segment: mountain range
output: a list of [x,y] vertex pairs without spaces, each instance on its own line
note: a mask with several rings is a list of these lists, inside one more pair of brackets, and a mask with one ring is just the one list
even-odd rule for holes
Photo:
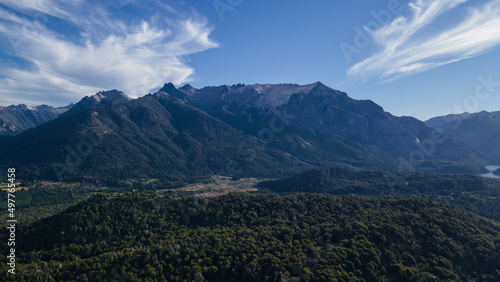
[[[269,177],[283,174],[292,170],[299,170],[308,166],[296,158],[269,147],[265,147],[263,142],[254,137],[244,134],[225,123],[161,91],[138,99],[121,99],[110,103],[110,97],[117,97],[115,91],[97,93],[92,97],[85,98],[64,115],[3,142],[2,150],[2,163],[22,167],[27,177],[71,181],[112,182],[117,185],[127,185],[112,181],[143,178],[150,179],[159,179],[171,185],[194,181],[213,174]],[[251,157],[245,150],[251,144],[262,147],[262,153]]]
[[466,144],[478,151],[488,155],[500,156],[500,133],[500,111],[493,112],[482,111],[478,113],[471,113],[455,114],[431,118],[425,122],[428,126],[442,130],[447,135]]
[[129,185],[132,178],[146,183],[174,186],[205,179],[213,174],[237,177],[271,177],[284,176],[317,166],[333,166],[344,165],[383,170],[414,170],[448,172],[479,172],[485,163],[483,155],[469,146],[445,135],[439,135],[435,129],[412,117],[395,117],[370,100],[354,100],[344,93],[317,82],[309,85],[281,84],[227,85],[197,89],[187,85],[177,88],[171,83],[166,84],[156,93],[133,99],[118,90],[104,91],[85,98],[57,117],[0,143],[0,164],[22,167],[27,179],[45,179]]
[[335,163],[345,163],[366,168],[401,169],[402,159],[414,167],[422,169],[439,166],[442,171],[464,170],[471,169],[454,163],[474,160],[478,155],[473,149],[451,138],[439,135],[434,129],[427,126],[422,122],[412,117],[395,117],[370,100],[354,100],[345,93],[326,86],[320,82],[307,85],[285,84],[266,84],[222,86],[196,89],[188,85],[177,89],[171,84],[166,84],[161,90],[187,103],[195,106],[238,129],[258,137],[265,141],[271,146],[298,157],[305,162],[315,165],[329,165]]
[[27,106],[23,104],[18,105],[13,105],[6,107],[0,107],[0,136],[14,136],[26,130],[40,125],[45,122],[49,121],[56,118],[60,115],[65,112],[73,106],[73,104],[67,105],[69,106],[55,108],[50,106],[44,105],[33,107]]

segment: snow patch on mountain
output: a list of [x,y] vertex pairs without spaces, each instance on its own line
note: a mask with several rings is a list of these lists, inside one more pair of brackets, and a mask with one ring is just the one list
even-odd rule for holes
[[254,106],[261,107],[275,107],[281,105],[286,104],[291,96],[294,94],[306,94],[310,92],[319,83],[315,83],[306,85],[288,84],[260,84],[248,85],[238,88],[235,92],[239,94],[247,92],[252,89],[255,91],[254,93],[260,94],[256,102]]

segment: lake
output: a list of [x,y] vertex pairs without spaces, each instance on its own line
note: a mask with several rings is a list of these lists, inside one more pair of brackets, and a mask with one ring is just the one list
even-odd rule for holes
[[492,178],[495,178],[500,179],[500,176],[493,174],[493,171],[497,170],[500,166],[498,165],[489,165],[484,167],[490,171],[490,172],[485,174],[481,174],[481,176]]

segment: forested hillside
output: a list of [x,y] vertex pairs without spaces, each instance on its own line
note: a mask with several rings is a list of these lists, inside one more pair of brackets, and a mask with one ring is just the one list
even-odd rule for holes
[[[0,168],[7,166],[22,167],[24,178],[28,180],[40,179],[54,181],[77,182],[88,181],[99,185],[128,186],[130,182],[145,179],[149,185],[163,188],[180,186],[184,184],[203,180],[213,175],[248,177],[276,177],[303,170],[310,166],[291,156],[270,147],[265,147],[265,143],[255,137],[246,135],[217,119],[164,93],[161,92],[138,99],[105,104],[92,109],[93,102],[84,99],[70,112],[59,118],[27,131],[11,139],[0,142]],[[103,92],[93,96],[114,95],[117,93]]]
[[365,196],[387,198],[400,198],[417,197],[443,201],[480,215],[500,222],[500,180],[469,174],[427,174],[415,172],[411,173],[398,173],[364,170],[352,168],[331,167],[329,168],[319,168],[311,169],[287,178],[262,182],[258,184],[261,188],[280,193],[324,193],[336,195],[348,195],[352,194]]
[[18,281],[51,280],[109,281],[148,280],[155,279],[173,281],[286,281],[383,281],[468,280],[475,277],[497,282],[500,278],[500,225],[488,220],[446,205],[423,199],[384,200],[350,196],[300,194],[291,196],[232,194],[217,198],[175,197],[154,193],[130,193],[118,196],[99,195],[70,208],[64,212],[34,224],[25,230],[19,255]]

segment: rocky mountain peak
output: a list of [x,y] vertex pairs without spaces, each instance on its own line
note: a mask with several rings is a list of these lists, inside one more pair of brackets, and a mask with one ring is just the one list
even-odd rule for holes
[[101,103],[105,103],[119,101],[127,101],[131,100],[131,98],[127,96],[124,92],[113,89],[114,90],[105,91],[101,91],[92,96],[90,96],[90,99],[94,99],[96,102]]
[[27,111],[25,110],[32,110],[35,108],[26,105],[24,104],[20,104],[16,105],[11,105],[5,108],[7,108],[8,109],[23,110]]
[[165,83],[163,87],[158,91],[160,92],[164,92],[168,94],[176,96],[175,95],[177,92],[178,94],[178,91],[176,87],[170,82],[169,83]]
[[73,113],[79,111],[104,105],[114,103],[112,102],[127,101],[133,100],[123,92],[115,89],[107,91],[101,91],[91,96],[87,96],[74,105],[71,109],[66,112],[65,114]]
[[177,89],[171,84],[166,84],[160,91],[168,93],[186,102],[202,108],[212,107],[216,104],[222,103],[254,106],[260,108],[271,108],[283,105],[287,103],[292,95],[297,94],[308,94],[314,92],[329,91],[335,95],[336,91],[319,82],[310,84],[302,85],[288,83],[280,84],[258,84],[246,85],[241,83],[230,86],[228,85],[203,87],[202,89],[197,89],[187,85]]

